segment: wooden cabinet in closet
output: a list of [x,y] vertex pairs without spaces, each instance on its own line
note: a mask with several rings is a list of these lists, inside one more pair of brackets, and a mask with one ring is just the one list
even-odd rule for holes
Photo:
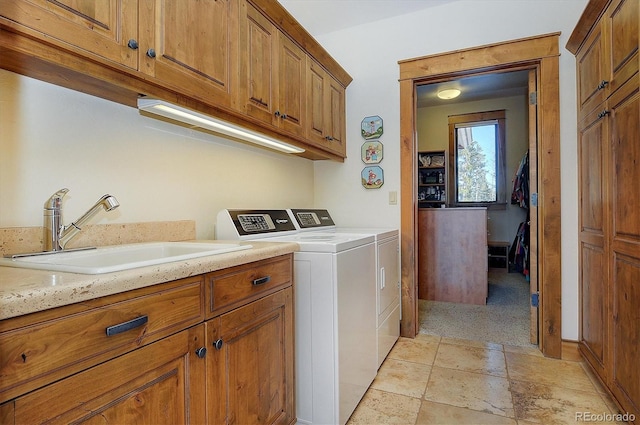
[[578,107],[579,204],[580,288],[580,350],[589,365],[612,395],[622,411],[640,417],[640,348],[637,337],[640,333],[640,292],[637,284],[640,279],[640,194],[638,190],[640,178],[640,104],[638,64],[638,50],[640,3],[636,0],[590,0],[566,47],[577,57]]

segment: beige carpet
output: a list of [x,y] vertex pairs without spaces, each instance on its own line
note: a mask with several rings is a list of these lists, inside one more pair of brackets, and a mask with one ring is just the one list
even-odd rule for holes
[[487,305],[483,306],[423,300],[419,300],[420,333],[456,338],[476,340],[516,346],[530,346],[529,299],[529,283],[521,273],[508,273],[504,270],[492,269],[489,272],[489,287]]

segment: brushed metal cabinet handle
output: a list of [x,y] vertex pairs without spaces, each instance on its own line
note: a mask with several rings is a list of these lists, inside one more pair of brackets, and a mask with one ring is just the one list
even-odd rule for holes
[[253,280],[252,283],[255,286],[264,284],[269,282],[271,278],[270,276],[266,276],[264,277],[258,278]]

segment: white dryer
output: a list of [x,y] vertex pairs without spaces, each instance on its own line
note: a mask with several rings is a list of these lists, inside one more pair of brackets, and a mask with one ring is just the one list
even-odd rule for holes
[[399,252],[399,229],[381,228],[349,228],[336,226],[327,209],[288,209],[289,214],[296,228],[301,232],[316,231],[330,231],[338,233],[374,235],[376,250],[376,259],[375,263],[376,277],[377,340],[377,364],[379,368],[399,338],[400,332],[401,308],[401,281]]

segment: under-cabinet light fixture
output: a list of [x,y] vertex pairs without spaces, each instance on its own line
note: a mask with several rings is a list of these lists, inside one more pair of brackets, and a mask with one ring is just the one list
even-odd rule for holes
[[218,133],[243,140],[266,147],[288,153],[301,153],[305,151],[304,149],[291,145],[269,137],[203,114],[164,101],[142,97],[138,99],[138,110],[157,115]]
[[437,94],[437,97],[441,99],[448,100],[458,97],[461,93],[462,92],[458,89],[442,89],[444,90],[440,90]]

